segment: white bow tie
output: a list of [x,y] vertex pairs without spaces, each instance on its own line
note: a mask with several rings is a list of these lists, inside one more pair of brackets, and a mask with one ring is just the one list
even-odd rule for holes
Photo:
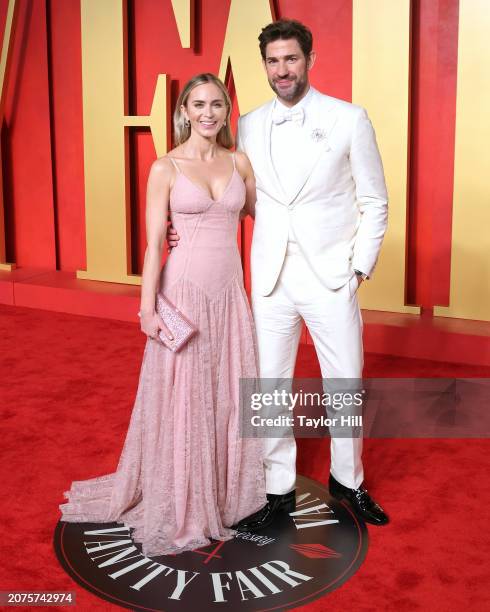
[[300,108],[293,111],[285,111],[284,113],[280,113],[274,114],[272,120],[275,125],[279,125],[287,121],[291,121],[299,125],[303,125],[305,113],[304,115],[304,109],[300,107]]

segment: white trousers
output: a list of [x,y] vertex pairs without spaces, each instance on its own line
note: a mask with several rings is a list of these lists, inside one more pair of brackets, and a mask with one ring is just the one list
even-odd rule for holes
[[[293,378],[303,319],[312,337],[321,368],[322,378],[345,378],[360,379],[362,375],[363,360],[362,337],[362,320],[356,294],[358,281],[355,275],[340,289],[333,291],[323,286],[299,251],[297,243],[290,243],[276,287],[268,297],[252,294],[252,304],[257,334],[261,378]],[[294,437],[265,438],[265,458],[266,492],[276,494],[284,494],[295,488],[296,472],[296,445]],[[338,482],[350,488],[358,488],[363,481],[362,450],[362,437],[354,438],[331,437],[331,473]]]

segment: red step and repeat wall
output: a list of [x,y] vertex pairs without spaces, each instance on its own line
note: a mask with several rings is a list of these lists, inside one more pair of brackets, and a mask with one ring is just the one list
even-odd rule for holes
[[[53,272],[79,280],[81,289],[115,283],[134,291],[139,282],[145,247],[144,214],[146,179],[151,162],[171,147],[171,114],[181,85],[195,73],[209,71],[220,75],[228,85],[234,101],[233,120],[272,97],[261,64],[257,39],[261,27],[273,19],[284,17],[300,19],[312,29],[317,58],[310,80],[322,92],[365,106],[374,124],[384,164],[390,198],[390,223],[375,277],[361,289],[361,304],[368,311],[481,322],[490,320],[490,147],[490,3],[486,0],[115,0],[0,0],[0,30],[4,33],[0,71],[2,91],[1,100],[2,213],[0,227],[0,281],[5,282],[16,273],[20,283],[23,270]],[[246,220],[239,235],[247,281],[252,222]],[[478,334],[488,335],[488,326],[479,325]]]

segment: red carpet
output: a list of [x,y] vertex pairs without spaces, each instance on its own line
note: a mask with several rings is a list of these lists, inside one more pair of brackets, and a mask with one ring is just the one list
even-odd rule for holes
[[[71,482],[114,471],[128,423],[137,383],[144,339],[135,324],[0,305],[2,396],[2,461],[4,494],[2,500],[2,563],[0,590],[76,590],[77,608],[57,607],[64,610],[115,610],[119,608],[93,596],[73,582],[59,566],[52,547],[53,530],[59,518],[58,505]],[[355,610],[361,612],[386,610],[477,611],[490,610],[487,575],[489,543],[488,524],[490,456],[488,440],[373,440],[366,440],[364,455],[368,488],[390,514],[393,522],[385,528],[369,527],[370,543],[367,559],[357,574],[341,588],[301,609],[310,611]],[[490,376],[489,368],[366,355],[366,377],[436,376],[453,377]],[[299,440],[298,472],[326,483],[329,465],[327,440]],[[310,347],[302,347],[297,376],[318,376],[318,365]]]

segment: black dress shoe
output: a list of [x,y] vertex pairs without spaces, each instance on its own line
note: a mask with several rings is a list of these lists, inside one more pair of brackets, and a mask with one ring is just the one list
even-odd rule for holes
[[356,489],[348,488],[341,484],[330,474],[329,481],[329,487],[330,493],[335,499],[340,500],[344,498],[348,501],[357,515],[367,522],[376,525],[386,525],[390,520],[384,511],[369,495],[367,491],[362,485]]
[[259,511],[243,519],[236,525],[233,528],[241,532],[254,532],[268,527],[274,520],[280,512],[284,512],[288,513],[294,511],[296,502],[295,490],[283,495],[267,494],[267,504]]

